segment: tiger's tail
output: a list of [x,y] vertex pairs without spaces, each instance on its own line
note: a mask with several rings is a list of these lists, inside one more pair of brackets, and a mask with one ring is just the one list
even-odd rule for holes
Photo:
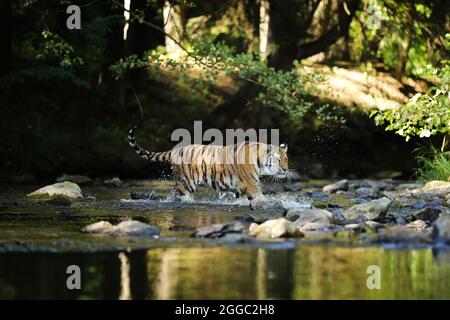
[[152,161],[170,161],[171,151],[159,152],[155,152],[149,151],[142,147],[136,142],[135,137],[135,133],[137,129],[143,121],[143,111],[138,97],[134,94],[139,106],[140,110],[140,114],[141,116],[140,120],[133,128],[129,130],[128,135],[128,141],[129,145],[133,148],[138,155],[147,160]]

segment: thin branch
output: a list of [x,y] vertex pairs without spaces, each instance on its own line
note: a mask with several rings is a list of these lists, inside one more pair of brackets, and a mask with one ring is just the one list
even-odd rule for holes
[[169,21],[171,12],[173,7],[170,3],[171,2],[166,1],[169,3],[169,10],[168,15],[166,20],[163,24],[163,27],[165,27]]
[[[217,63],[211,64],[206,63],[201,59],[197,56],[193,55],[180,41],[171,35],[166,33],[164,29],[161,27],[145,20],[139,21],[138,19],[139,23],[140,23],[152,28],[160,32],[166,36],[170,39],[177,45],[186,53],[188,57],[192,58],[198,64],[206,67],[210,69],[214,69],[218,71],[224,71],[214,67]],[[126,12],[130,13],[130,17],[136,15],[130,10],[125,8],[120,2],[116,0],[111,1],[115,3],[121,7]],[[240,75],[236,74],[237,77],[243,80],[254,83],[260,85],[260,83],[250,78],[247,78]]]

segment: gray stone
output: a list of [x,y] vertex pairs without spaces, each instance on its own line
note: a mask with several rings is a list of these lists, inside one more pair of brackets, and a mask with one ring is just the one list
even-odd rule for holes
[[250,213],[246,213],[246,214],[242,216],[239,216],[233,217],[237,220],[244,223],[249,222],[253,222],[259,224],[269,220],[274,219],[281,217],[281,214],[271,213],[260,213],[254,214]]
[[159,236],[159,230],[154,227],[136,220],[128,220],[122,222],[115,226],[110,223],[106,221],[101,221],[87,226],[82,229],[83,232],[108,235],[113,236],[131,236],[135,237],[139,236],[150,237]]
[[244,229],[244,225],[240,222],[234,222],[236,223],[224,224],[215,224],[207,226],[197,228],[196,231],[193,236],[195,237],[204,238],[217,238],[222,237],[226,234],[229,233],[233,233],[240,232]]
[[230,244],[237,243],[250,243],[255,240],[247,234],[243,233],[227,233],[220,239],[223,241]]
[[337,209],[339,210],[334,210],[332,211],[333,217],[332,222],[337,225],[344,225],[346,222],[346,220],[341,209]]
[[106,221],[99,221],[101,222],[96,222],[98,223],[91,224],[83,228],[82,231],[88,233],[105,233],[112,232],[114,228],[114,227],[110,222]]
[[333,219],[333,214],[327,210],[319,209],[289,209],[286,214],[286,218],[291,221],[295,221],[295,224],[299,227],[301,227],[308,223],[319,223],[323,225],[328,225],[328,226],[332,223]]
[[365,230],[365,225],[362,223],[356,223],[352,224],[348,224],[344,226],[344,229],[353,231],[357,231],[360,232]]
[[415,182],[417,183],[405,183],[397,185],[396,189],[400,190],[409,189],[413,189],[422,188],[423,186],[423,184],[419,183]]
[[438,218],[440,213],[441,213],[441,210],[434,208],[427,207],[427,208],[413,212],[412,213],[413,220],[423,220],[427,221],[432,222]]
[[361,187],[357,189],[356,190],[355,192],[358,197],[367,198],[373,198],[377,197],[379,193],[377,189],[366,187]]
[[392,186],[386,182],[381,180],[363,180],[359,185],[360,187],[374,189],[372,190],[378,191],[383,190],[387,190],[392,189]]
[[425,221],[421,220],[416,220],[406,225],[406,227],[417,231],[423,231],[427,229],[428,228],[428,224]]
[[303,237],[304,235],[294,223],[284,218],[280,218],[267,221],[259,225],[252,224],[249,229],[249,234],[254,237],[261,239],[270,239],[290,237]]
[[304,233],[313,232],[318,232],[318,231],[322,232],[326,231],[330,231],[330,225],[329,223],[315,222],[309,222],[301,225],[297,225],[299,226],[299,230]]
[[159,230],[154,227],[139,221],[132,220],[128,220],[120,223],[116,226],[112,232],[112,235],[123,236],[146,236],[150,237],[159,235]]
[[148,192],[146,192],[132,191],[130,194],[131,199],[136,200],[156,200],[160,198],[156,195],[156,194],[154,189],[152,189]]
[[110,179],[104,181],[104,185],[111,188],[120,188],[124,186],[124,184],[121,180],[121,179],[117,177],[112,177],[114,178]]
[[376,220],[382,218],[386,213],[391,203],[391,200],[385,197],[379,199],[373,200],[369,202],[355,205],[346,210],[345,210],[343,214],[348,223],[352,223],[357,222],[355,223],[362,222],[368,220]]
[[386,227],[382,224],[371,220],[367,220],[369,221],[365,221],[365,226],[372,230],[376,232]]
[[395,227],[390,227],[380,231],[374,238],[372,241],[379,243],[403,243],[408,244],[427,243],[432,242],[430,238],[426,233],[420,232],[408,227],[404,226],[393,226]]
[[285,191],[292,192],[297,192],[301,190],[302,188],[302,184],[300,183],[294,183],[292,184],[288,184],[283,186],[283,190]]
[[421,204],[421,200],[415,197],[407,197],[404,196],[400,197],[396,197],[394,201],[396,206],[401,207],[412,207],[417,206],[420,202]]
[[263,194],[276,194],[284,191],[284,189],[282,185],[278,183],[272,183],[270,184],[263,184],[262,189]]
[[437,195],[441,195],[445,196],[450,193],[450,182],[435,180],[437,181],[433,181],[426,183],[426,185],[421,189],[419,189],[419,192],[436,194]]
[[444,242],[448,244],[450,243],[450,215],[441,215],[433,224],[433,232],[432,230],[433,239],[436,241]]
[[349,189],[349,185],[348,180],[344,179],[332,184],[327,185],[323,187],[323,192],[334,193],[335,193],[338,191],[346,191]]
[[64,196],[72,199],[81,198],[83,197],[80,187],[76,184],[71,182],[65,181],[66,182],[57,183],[41,188],[29,194],[28,193],[28,197],[34,197],[36,198],[58,196]]

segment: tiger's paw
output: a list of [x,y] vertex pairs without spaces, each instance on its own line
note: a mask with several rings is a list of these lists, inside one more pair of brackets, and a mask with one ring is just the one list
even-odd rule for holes
[[188,202],[194,202],[194,199],[191,194],[184,194],[184,195],[177,197],[181,200],[179,201]]
[[250,208],[252,211],[257,210],[261,210],[264,206],[264,202],[265,198],[263,197],[257,197],[259,198],[255,198],[251,200],[250,201]]

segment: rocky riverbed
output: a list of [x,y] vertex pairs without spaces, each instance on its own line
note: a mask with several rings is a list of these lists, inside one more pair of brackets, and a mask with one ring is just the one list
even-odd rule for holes
[[[123,181],[118,178],[102,180],[76,176],[59,178],[58,185],[3,186],[0,190],[0,298],[19,298],[196,299],[264,299],[271,298],[294,299],[369,299],[450,298],[449,185],[446,181],[424,184],[414,181],[378,180],[319,181],[295,181],[264,184],[265,202],[255,211],[250,210],[248,201],[202,189],[197,192],[193,202],[176,202],[171,195],[172,181],[151,180]],[[83,290],[69,290],[65,287],[67,265],[78,264],[83,271]],[[379,266],[382,273],[382,290],[369,290],[366,286],[368,266]],[[69,179],[77,183],[64,182]]]
[[447,246],[450,242],[450,182],[435,181],[424,184],[415,181],[377,180],[342,180],[331,183],[326,181],[304,181],[269,183],[264,185],[265,200],[256,210],[250,211],[247,200],[234,198],[228,195],[218,195],[205,188],[196,193],[196,199],[191,202],[175,201],[171,194],[172,183],[168,181],[131,181],[123,182],[118,178],[106,180],[103,185],[93,184],[91,180],[78,177],[78,181],[89,182],[86,186],[64,181],[38,189],[34,186],[15,188],[0,194],[0,251],[53,251],[114,250],[124,248],[144,248],[158,246],[205,244],[230,244],[267,245],[284,242],[296,245],[306,242],[330,242],[357,245],[394,244],[400,246]]

